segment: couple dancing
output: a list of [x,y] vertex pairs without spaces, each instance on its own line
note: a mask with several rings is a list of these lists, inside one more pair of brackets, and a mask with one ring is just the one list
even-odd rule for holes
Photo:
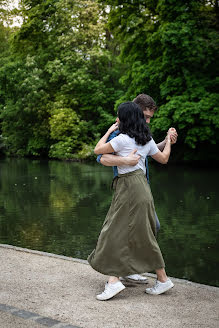
[[165,264],[159,247],[156,238],[156,234],[159,228],[159,222],[155,212],[153,198],[148,181],[148,173],[147,156],[150,156],[157,161],[163,164],[167,164],[171,150],[171,144],[175,143],[177,138],[177,134],[174,128],[169,129],[165,140],[156,145],[152,137],[148,126],[156,108],[156,104],[150,96],[141,94],[132,101],[122,103],[118,108],[118,117],[115,124],[110,127],[106,133],[99,141],[94,150],[97,155],[102,154],[101,163],[108,166],[117,165],[114,169],[114,193],[111,205],[104,222],[98,240],[96,247],[88,258],[89,264],[97,271],[110,277],[103,292],[97,296],[97,300],[107,300],[113,297],[126,288],[121,281],[130,280],[140,282],[146,282],[147,278],[140,275],[141,273],[155,271],[157,275],[157,283],[151,288],[147,288],[146,293],[157,295],[165,292],[174,286],[172,281],[168,279],[165,270]]

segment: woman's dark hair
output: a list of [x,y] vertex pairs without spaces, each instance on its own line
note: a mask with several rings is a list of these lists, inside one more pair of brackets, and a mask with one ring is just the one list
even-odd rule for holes
[[132,138],[135,138],[136,143],[141,145],[145,145],[147,142],[151,140],[151,134],[148,126],[146,122],[142,111],[140,108],[136,103],[130,101],[120,104],[118,108],[118,117],[120,121],[119,125],[119,129],[120,133],[126,134]]

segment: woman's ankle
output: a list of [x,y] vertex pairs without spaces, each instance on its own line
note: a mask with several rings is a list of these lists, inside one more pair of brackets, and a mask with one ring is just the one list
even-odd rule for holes
[[113,283],[111,284],[118,282],[119,280],[119,278],[117,277],[110,276],[112,277],[109,277],[108,283],[110,284]]

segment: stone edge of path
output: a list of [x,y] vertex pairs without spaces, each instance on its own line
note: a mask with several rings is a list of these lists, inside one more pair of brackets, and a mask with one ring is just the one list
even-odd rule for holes
[[[89,265],[88,261],[86,260],[76,258],[68,257],[63,255],[59,255],[51,253],[35,250],[24,248],[6,244],[0,244],[0,248],[11,249],[16,251],[25,252],[31,254],[42,256],[45,256],[55,258],[69,261],[76,262],[83,264]],[[193,282],[183,279],[176,278],[174,277],[169,277],[173,280],[178,283],[191,285],[195,287],[200,287],[212,290],[219,291],[219,287],[206,285]],[[147,273],[146,275],[153,278],[156,278],[156,275],[151,273]]]
[[15,307],[3,304],[0,303],[0,311],[11,314],[17,317],[21,318],[25,320],[29,320],[33,321],[37,324],[39,324],[47,327],[60,328],[82,328],[77,326],[76,326],[66,323],[53,319],[48,317],[42,316],[36,313],[24,310],[19,309]]

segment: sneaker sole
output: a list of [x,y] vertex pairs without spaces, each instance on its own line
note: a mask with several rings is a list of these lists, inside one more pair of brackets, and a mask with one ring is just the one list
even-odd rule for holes
[[156,293],[152,293],[145,291],[145,293],[152,295],[156,295],[154,296],[162,294],[166,292],[174,287],[174,283],[172,286],[165,289],[161,292],[159,293],[154,294]]
[[122,292],[126,287],[124,285],[124,288],[123,288],[118,292],[112,296],[106,299],[99,299],[96,295],[96,299],[100,301],[106,301],[112,298]]

